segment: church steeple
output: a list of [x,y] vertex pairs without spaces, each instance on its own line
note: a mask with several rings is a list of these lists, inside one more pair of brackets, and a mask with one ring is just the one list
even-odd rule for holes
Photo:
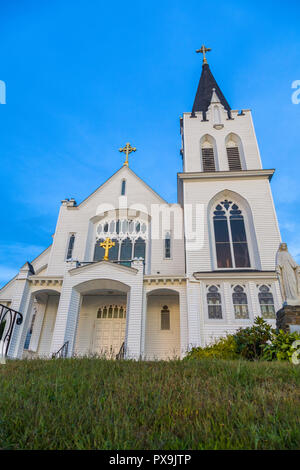
[[197,112],[203,112],[204,119],[206,119],[206,113],[211,101],[214,90],[221,104],[223,105],[227,112],[230,118],[231,108],[218,85],[210,69],[205,56],[205,52],[211,50],[203,47],[195,52],[200,52],[204,54],[203,60],[202,71],[199,83],[194,102],[192,112],[192,116]]

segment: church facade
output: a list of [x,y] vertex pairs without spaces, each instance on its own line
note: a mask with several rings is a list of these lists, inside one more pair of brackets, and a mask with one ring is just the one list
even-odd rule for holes
[[52,244],[31,263],[27,262],[13,279],[0,290],[0,303],[22,313],[23,323],[15,325],[8,350],[8,357],[51,357],[56,354],[70,356],[93,355],[141,359],[166,359],[183,356],[192,346],[203,346],[226,334],[252,324],[255,316],[261,316],[275,326],[275,312],[281,308],[282,300],[275,267],[275,258],[281,239],[270,186],[274,169],[263,169],[250,109],[239,111],[231,109],[209,68],[204,54],[202,72],[192,111],[184,113],[180,120],[182,171],[177,176],[178,202],[170,205],[133,172],[128,165],[128,157],[134,149],[128,144],[121,150],[127,154],[125,164],[93,193],[78,205],[74,199],[62,200]]

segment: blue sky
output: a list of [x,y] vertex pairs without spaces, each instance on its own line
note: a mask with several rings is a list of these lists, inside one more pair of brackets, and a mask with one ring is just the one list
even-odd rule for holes
[[212,71],[233,109],[251,108],[264,167],[277,169],[271,184],[283,239],[287,241],[291,252],[300,261],[300,218],[298,209],[300,196],[299,172],[300,168],[300,105],[291,104],[292,82],[300,79],[300,1],[237,1],[167,0],[108,2],[91,0],[9,1],[0,0],[1,22],[0,38],[1,46],[0,79],[6,83],[6,105],[0,105],[1,212],[2,218],[0,237],[0,286],[8,281],[27,260],[31,260],[51,243],[61,200],[73,196],[79,203],[121,166],[122,160],[117,148],[129,141],[139,149],[131,159],[131,168],[166,199],[171,202],[176,201],[176,172],[181,171],[179,120],[180,114],[191,110],[201,71],[201,57],[193,52],[204,43],[213,49],[208,56]]

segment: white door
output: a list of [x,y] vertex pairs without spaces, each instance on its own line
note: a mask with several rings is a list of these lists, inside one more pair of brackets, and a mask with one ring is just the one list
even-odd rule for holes
[[109,315],[109,307],[108,310],[107,315],[105,315],[105,310],[102,308],[95,321],[93,347],[93,352],[99,355],[114,358],[118,353],[125,338],[126,323],[125,310],[123,307],[122,319],[116,311],[117,309],[115,306],[115,315]]

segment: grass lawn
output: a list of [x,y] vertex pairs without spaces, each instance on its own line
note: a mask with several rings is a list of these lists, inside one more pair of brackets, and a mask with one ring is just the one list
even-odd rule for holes
[[300,449],[300,367],[285,363],[247,362],[215,360],[156,362],[113,361],[83,358],[74,359],[10,361],[5,365],[0,365],[0,449],[180,449]]

